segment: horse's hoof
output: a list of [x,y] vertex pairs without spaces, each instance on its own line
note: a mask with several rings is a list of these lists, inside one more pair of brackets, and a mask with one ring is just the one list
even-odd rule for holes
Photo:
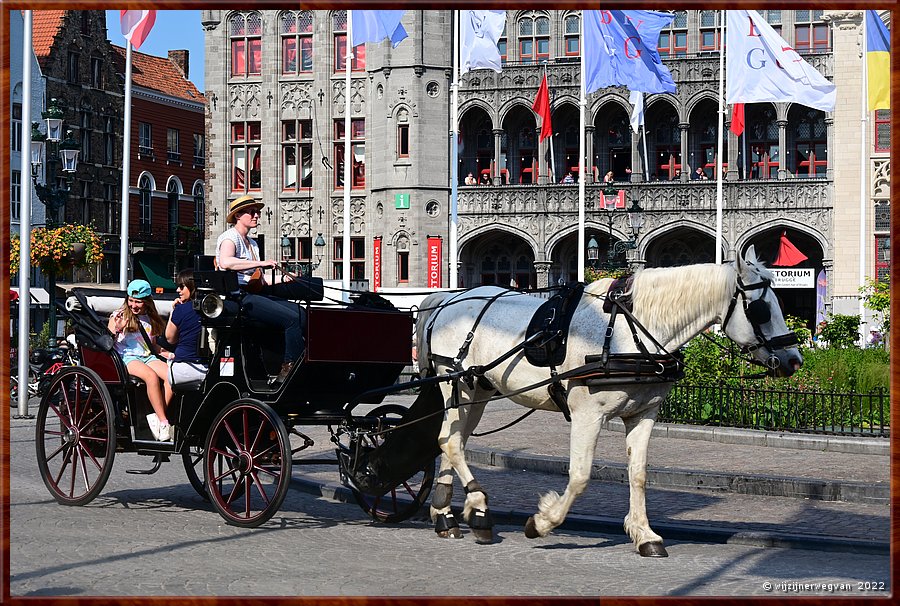
[[472,529],[472,533],[474,537],[476,542],[480,544],[488,544],[493,542],[494,538],[492,529]]
[[459,527],[456,527],[441,531],[437,531],[437,536],[444,539],[448,538],[459,539],[463,538],[463,535]]
[[640,545],[638,549],[640,556],[645,557],[655,557],[659,558],[668,557],[668,554],[662,542],[648,542]]
[[530,539],[538,538],[540,535],[537,530],[533,515],[527,519],[525,526],[525,536]]

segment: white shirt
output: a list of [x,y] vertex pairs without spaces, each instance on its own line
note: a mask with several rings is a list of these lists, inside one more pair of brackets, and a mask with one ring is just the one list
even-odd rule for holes
[[[230,240],[234,243],[235,249],[235,257],[242,260],[259,260],[259,249],[258,244],[255,240],[248,237],[243,238],[233,226],[224,232],[218,237],[216,247],[216,262],[221,268],[221,262],[220,251],[222,242],[226,240]],[[243,285],[247,284],[255,269],[237,270],[237,275],[239,284]]]

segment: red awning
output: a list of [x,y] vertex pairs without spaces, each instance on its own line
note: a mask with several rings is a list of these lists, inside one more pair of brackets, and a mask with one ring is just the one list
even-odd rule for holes
[[809,258],[804,254],[787,238],[785,230],[780,237],[779,251],[776,259],[773,264],[775,266],[790,267],[795,266]]

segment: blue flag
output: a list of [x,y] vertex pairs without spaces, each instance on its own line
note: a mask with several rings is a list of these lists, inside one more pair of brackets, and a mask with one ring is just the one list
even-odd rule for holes
[[669,71],[662,63],[656,47],[660,31],[672,22],[674,15],[660,12],[639,10],[613,10],[587,11],[583,12],[583,30],[585,61],[585,89],[587,94],[603,87],[622,85],[633,91],[652,93],[675,92],[676,87]]
[[368,42],[380,42],[386,38],[390,38],[393,48],[409,35],[400,22],[406,10],[351,10],[352,35],[351,46],[356,46]]

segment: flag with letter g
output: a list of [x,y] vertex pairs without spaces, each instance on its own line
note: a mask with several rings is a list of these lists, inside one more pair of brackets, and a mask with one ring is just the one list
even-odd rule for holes
[[157,10],[120,10],[120,21],[122,34],[127,41],[130,42],[134,49],[138,50],[147,37],[155,22],[156,14]]
[[660,12],[637,10],[584,10],[583,15],[583,30],[585,71],[583,75],[587,94],[600,88],[619,85],[627,86],[630,90],[651,93],[676,92],[676,86],[668,69],[663,65],[657,50],[660,31],[674,20],[674,15]]
[[836,97],[836,87],[807,62],[754,10],[728,10],[726,26],[726,104],[764,102],[788,102],[797,103],[826,112],[834,112]]

